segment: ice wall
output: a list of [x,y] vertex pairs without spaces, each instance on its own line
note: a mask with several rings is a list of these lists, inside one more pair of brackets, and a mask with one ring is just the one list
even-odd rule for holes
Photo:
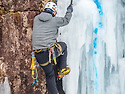
[[11,94],[10,87],[8,82],[8,78],[6,76],[5,79],[4,83],[0,83],[0,94]]
[[[68,52],[69,50],[68,57],[68,64],[71,68],[71,73],[64,79],[69,82],[64,84],[67,94],[77,94],[79,85],[79,81],[80,65],[82,52],[81,51],[83,48],[83,46],[86,42],[87,44],[86,46],[87,50],[88,53],[89,49],[89,45],[91,42],[92,32],[91,32],[93,27],[96,23],[96,21],[93,25],[92,19],[93,21],[93,17],[95,17],[94,20],[96,20],[97,11],[96,9],[96,5],[91,1],[88,2],[88,1],[79,0],[79,2],[74,1],[74,13],[71,21],[69,25],[62,29],[60,29],[61,35],[59,39],[59,40],[64,41],[67,43],[68,47]],[[63,5],[60,2],[59,1],[59,6]],[[68,2],[66,6],[68,6],[69,3]],[[86,82],[84,78],[83,81],[84,82]],[[84,86],[86,84],[80,84]],[[65,11],[62,11],[62,15],[63,13]],[[84,32],[87,30],[89,32]],[[68,87],[72,87],[72,91],[71,88]],[[88,40],[85,39],[88,38]],[[94,11],[91,10],[93,9]],[[66,11],[66,8],[65,9]],[[91,16],[92,15],[94,16]],[[70,79],[72,80],[69,80]]]
[[[60,34],[58,40],[59,41],[64,41],[67,43],[68,49],[68,58],[67,62],[68,64],[71,68],[71,73],[67,76],[64,79],[64,88],[66,92],[66,94],[125,94],[125,78],[123,72],[124,74],[125,68],[125,59],[124,61],[125,53],[125,0],[74,0],[74,7],[73,16],[68,26],[64,26],[66,27],[60,29]],[[58,2],[59,9],[58,15],[60,16],[64,16],[64,12],[65,12],[68,5],[69,5],[70,1],[65,1],[65,3],[60,0]],[[96,3],[98,1],[102,8],[103,14],[100,19],[99,11],[99,10]],[[99,25],[100,20],[102,20],[101,21],[103,25],[102,27],[98,29],[98,33],[96,34],[93,32]],[[96,49],[95,48],[94,41],[95,38],[97,38],[96,43]],[[94,55],[94,50],[98,51]]]

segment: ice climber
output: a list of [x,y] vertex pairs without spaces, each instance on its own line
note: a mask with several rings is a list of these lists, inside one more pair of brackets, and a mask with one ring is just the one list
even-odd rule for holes
[[64,26],[68,24],[71,18],[73,10],[72,5],[71,3],[67,8],[67,11],[64,17],[58,17],[54,16],[57,14],[57,5],[53,2],[48,2],[45,6],[44,11],[38,15],[36,17],[35,15],[33,26],[32,43],[33,50],[35,54],[36,59],[39,64],[43,69],[46,75],[47,87],[49,91],[50,94],[59,94],[59,90],[58,92],[55,79],[55,75],[52,63],[51,62],[53,59],[56,65],[56,59],[57,57],[59,61],[57,63],[58,69],[59,67],[58,78],[62,78],[62,77],[70,72],[70,68],[66,66],[68,65],[66,64],[67,56],[67,45],[63,42],[57,42],[58,32],[58,28]]

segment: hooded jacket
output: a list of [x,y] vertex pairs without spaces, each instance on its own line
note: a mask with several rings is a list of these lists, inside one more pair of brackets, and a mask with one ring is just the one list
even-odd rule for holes
[[48,48],[52,46],[56,43],[56,40],[58,36],[58,28],[64,26],[68,24],[71,18],[72,14],[71,12],[66,12],[65,16],[63,17],[51,17],[53,16],[49,13],[43,12],[42,13],[38,15],[34,18],[33,29],[32,40],[32,44],[33,50],[44,49],[44,48]]

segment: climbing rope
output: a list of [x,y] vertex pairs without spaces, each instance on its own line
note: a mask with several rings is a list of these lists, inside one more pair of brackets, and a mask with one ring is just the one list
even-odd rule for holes
[[[37,60],[36,62],[35,53],[33,51],[31,54],[32,59],[32,63],[30,68],[32,71],[33,84],[32,85],[34,85],[36,83],[37,83],[38,86],[38,78],[37,80],[38,76],[37,69],[36,67],[39,66]],[[35,82],[35,81],[36,81],[36,82]]]

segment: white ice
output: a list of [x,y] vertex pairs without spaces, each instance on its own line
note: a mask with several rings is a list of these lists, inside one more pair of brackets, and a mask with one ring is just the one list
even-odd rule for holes
[[10,88],[9,84],[8,79],[6,76],[5,79],[4,83],[0,83],[0,94],[11,94]]
[[[61,34],[59,36],[58,41],[63,41],[67,43],[68,49],[68,57],[67,62],[68,64],[71,68],[71,73],[67,76],[64,79],[64,89],[66,92],[66,94],[121,94],[125,94],[125,78],[124,74],[125,68],[125,62],[124,58],[125,54],[125,6],[124,8],[125,1],[123,0],[98,0],[101,4],[104,13],[102,17],[103,27],[103,28],[99,30],[97,37],[98,37],[97,54],[96,58],[94,58],[95,62],[95,65],[97,69],[97,73],[98,77],[97,82],[97,92],[95,93],[95,77],[94,79],[95,75],[93,68],[93,57],[91,54],[91,45],[95,36],[92,31],[98,26],[99,19],[100,20],[98,11],[96,5],[93,1],[94,0],[74,0],[74,2],[73,9],[74,9],[72,18],[69,24],[59,30]],[[58,0],[58,5],[59,7],[58,12],[58,16],[63,16],[66,11],[66,9],[70,2],[69,0],[64,1]]]

